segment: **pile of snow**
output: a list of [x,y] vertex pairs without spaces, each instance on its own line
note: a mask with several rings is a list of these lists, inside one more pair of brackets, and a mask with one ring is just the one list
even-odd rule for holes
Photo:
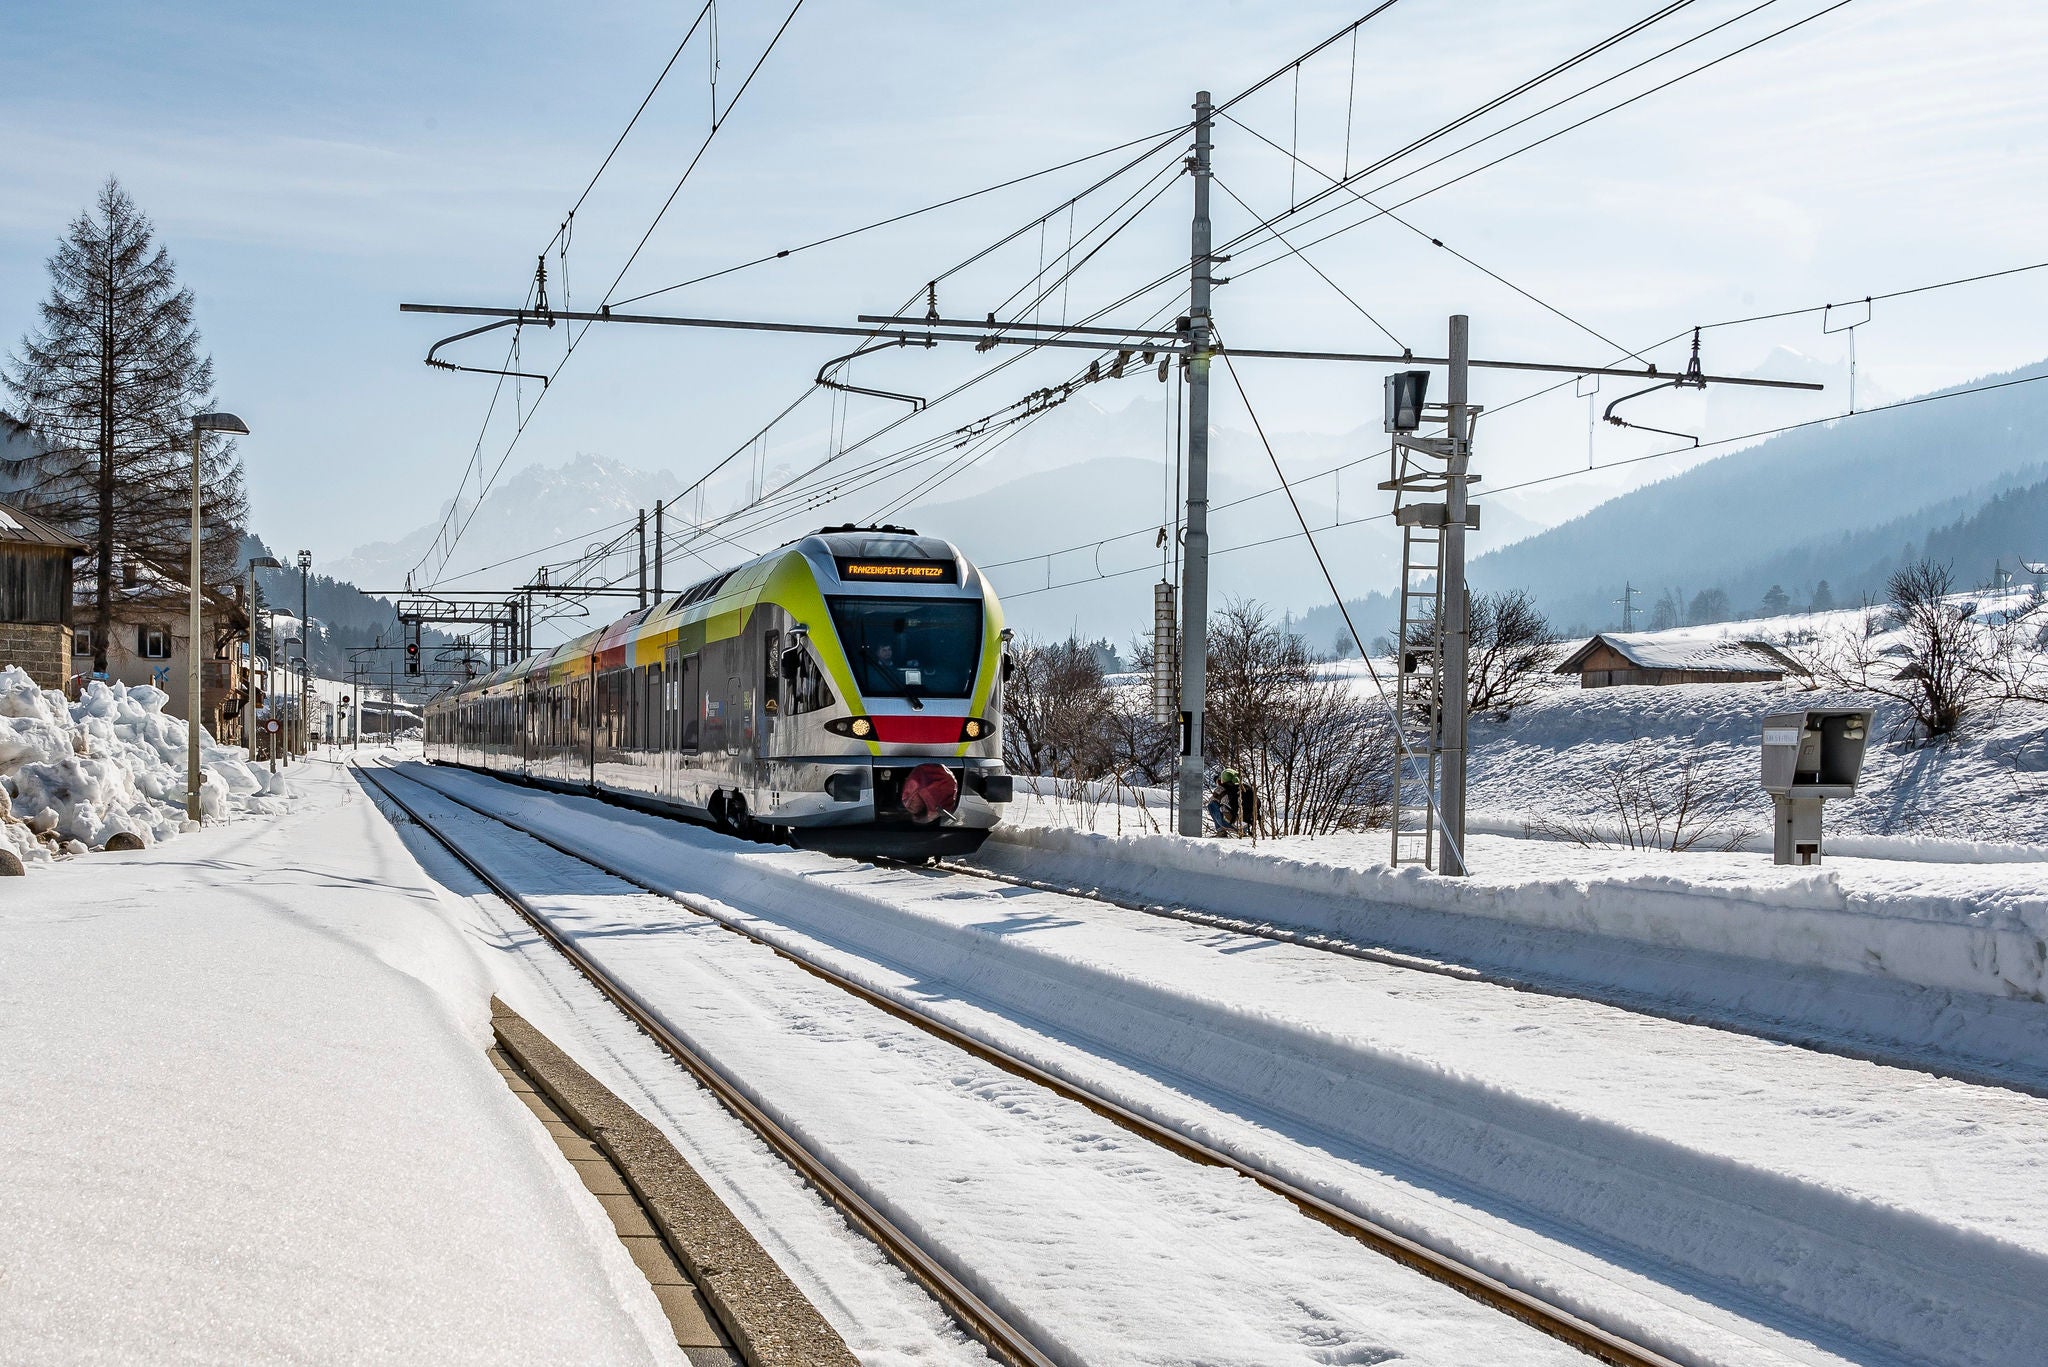
[[[26,863],[102,846],[125,833],[148,845],[178,833],[185,823],[187,723],[162,711],[168,695],[153,687],[91,682],[75,704],[58,692],[41,689],[21,668],[0,666],[0,816],[0,848],[11,849]],[[202,813],[214,821],[238,814],[275,814],[285,810],[283,781],[250,764],[245,749],[219,746],[202,730]]]

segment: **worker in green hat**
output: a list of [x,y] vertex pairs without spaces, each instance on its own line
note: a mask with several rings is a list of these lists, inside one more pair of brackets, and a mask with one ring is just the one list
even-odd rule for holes
[[1218,776],[1217,784],[1210,797],[1207,808],[1215,834],[1220,837],[1248,835],[1251,831],[1255,814],[1255,796],[1251,785],[1244,781],[1235,767],[1224,767]]

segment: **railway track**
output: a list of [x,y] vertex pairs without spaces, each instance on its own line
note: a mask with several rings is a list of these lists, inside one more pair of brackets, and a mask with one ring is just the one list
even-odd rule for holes
[[[1298,1186],[1234,1154],[1178,1132],[1078,1083],[1002,1050],[755,934],[702,903],[388,765],[357,765],[362,777],[504,900],[653,1039],[831,1201],[896,1264],[928,1290],[967,1330],[1004,1361],[1026,1367],[1050,1366],[1056,1361],[963,1284],[936,1255],[878,1211],[838,1176],[825,1156],[811,1151],[746,1097],[732,1077],[669,1030],[628,985],[617,980],[568,942],[528,901],[396,792],[386,780],[391,776],[696,914],[777,954],[830,984],[992,1065],[1042,1086],[1183,1157],[1231,1170],[1295,1204],[1301,1211],[1409,1268],[1615,1367],[1680,1367],[1673,1359]],[[981,870],[961,869],[977,877],[991,877]]]

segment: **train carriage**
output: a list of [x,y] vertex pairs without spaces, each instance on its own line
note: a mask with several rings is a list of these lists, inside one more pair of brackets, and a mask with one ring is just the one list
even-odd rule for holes
[[428,759],[692,816],[743,833],[767,832],[816,849],[902,857],[964,852],[978,847],[1012,793],[1002,762],[1001,717],[1007,638],[998,600],[976,568],[949,543],[899,527],[846,528],[818,532],[433,701],[426,714]]

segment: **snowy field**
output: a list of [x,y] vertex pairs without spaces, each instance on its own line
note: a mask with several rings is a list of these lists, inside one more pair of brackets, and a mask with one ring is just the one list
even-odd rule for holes
[[[721,915],[1216,1146],[1239,1152],[1337,1201],[1692,1362],[2033,1362],[2048,1302],[2048,1101],[1583,1001],[1434,976],[1154,918],[1060,895],[745,845],[674,823],[437,768],[421,778],[714,902]],[[1308,1225],[1267,1238],[1259,1204],[1208,1178],[1177,1194],[1171,1212],[1130,1203],[1174,1190],[1143,1151],[1096,1124],[1067,1132],[1057,1106],[954,1057],[919,1081],[930,1046],[854,1020],[787,970],[628,897],[565,887],[557,924],[651,995],[670,1024],[761,1067],[758,1098],[794,1127],[831,1137],[856,1184],[989,1275],[991,1299],[1087,1361],[1163,1362],[1446,1360],[1529,1361],[1517,1351],[1446,1353],[1450,1343],[1384,1322],[1355,1292],[1374,1271]],[[1020,1114],[1054,1126],[1058,1165],[1014,1128]],[[1097,1164],[1144,1176],[1136,1191],[1096,1183]],[[1220,1241],[1187,1220],[1225,1217],[1234,1235]],[[1116,1255],[1105,1264],[1094,1228],[1107,1218]],[[1020,1187],[984,1189],[999,1165]],[[1139,1233],[1173,1245],[1162,1263]],[[1311,1321],[1344,1337],[1314,1340]]]
[[[0,665],[0,850],[11,851],[26,865],[103,848],[109,840],[125,836],[145,847],[180,833],[186,823],[188,733],[185,722],[162,711],[167,695],[157,688],[93,682],[73,704],[60,693],[41,689],[20,668]],[[208,822],[247,815],[274,816],[286,808],[286,786],[260,766],[250,764],[245,749],[219,746],[202,731],[201,811]]]
[[[1634,748],[1667,769],[1692,760],[1704,795],[1733,809],[1719,836],[1747,833],[1746,848],[1769,850],[1771,806],[1760,786],[1761,717],[1811,707],[1873,706],[1877,713],[1858,794],[1825,807],[1829,845],[1836,853],[1977,860],[2004,857],[2048,858],[2048,705],[1983,701],[1971,711],[1957,735],[1929,745],[1916,734],[1902,703],[1871,694],[1813,685],[1796,675],[1777,683],[1580,688],[1576,676],[1552,676],[1541,698],[1506,717],[1473,718],[1469,808],[1485,830],[1614,822],[1612,771],[1625,749]],[[1763,640],[1808,663],[1857,643],[1886,661],[1873,674],[1884,677],[1904,665],[1902,633],[1881,631],[1862,643],[1865,609],[1850,609],[1645,633],[1634,639],[1689,648],[1715,641]],[[1977,630],[2025,604],[2024,592],[1957,600],[1977,604]],[[1337,665],[1363,694],[1375,692],[1361,662]],[[1986,844],[2020,846],[2017,850],[1986,849]]]

